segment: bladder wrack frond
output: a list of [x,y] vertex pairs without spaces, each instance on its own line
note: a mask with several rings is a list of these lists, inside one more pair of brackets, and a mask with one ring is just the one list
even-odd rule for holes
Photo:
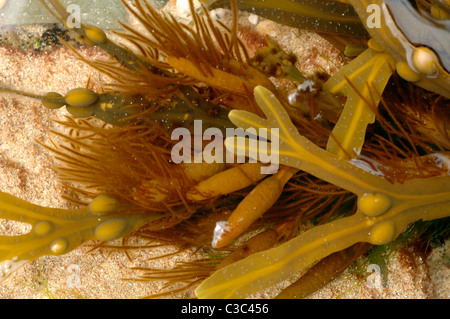
[[0,192],[0,218],[18,221],[30,224],[32,228],[29,233],[17,236],[0,236],[0,280],[5,279],[15,270],[27,262],[34,260],[44,255],[61,255],[69,252],[88,240],[97,240],[106,241],[123,237],[146,222],[163,217],[162,213],[128,215],[119,214],[125,207],[121,201],[106,194],[100,195],[92,201],[89,207],[77,210],[58,209],[39,206],[27,202],[6,193]]
[[[450,176],[440,176],[423,179],[411,179],[402,184],[390,184],[381,177],[370,174],[331,153],[321,149],[299,134],[290,120],[287,113],[272,93],[263,87],[255,87],[255,99],[268,119],[262,119],[243,111],[231,111],[230,118],[236,125],[246,128],[253,124],[265,126],[269,129],[278,127],[280,143],[279,156],[280,163],[305,171],[335,185],[348,190],[358,195],[358,209],[355,214],[314,228],[279,246],[253,255],[217,271],[197,288],[196,295],[201,298],[240,298],[275,284],[316,261],[333,253],[347,248],[359,242],[366,242],[377,245],[386,244],[398,236],[409,224],[418,220],[430,220],[449,216],[450,206]],[[234,147],[234,140],[228,140],[227,147]]]

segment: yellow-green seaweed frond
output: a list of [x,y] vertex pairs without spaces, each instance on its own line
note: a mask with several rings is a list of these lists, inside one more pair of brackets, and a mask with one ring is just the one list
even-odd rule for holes
[[[237,3],[239,8],[262,16],[266,18],[289,26],[312,30],[316,32],[321,32],[333,34],[340,34],[363,37],[367,37],[367,33],[357,15],[353,9],[349,4],[342,1],[324,0],[279,0],[275,1],[269,0],[262,1],[252,0],[238,0]],[[229,6],[229,1],[225,0],[201,0],[209,9],[225,6]]]
[[375,111],[381,98],[382,93],[392,74],[394,66],[391,58],[387,54],[378,52],[369,48],[333,76],[324,84],[324,89],[332,93],[340,93],[347,96],[346,103],[328,141],[327,150],[341,157],[349,159],[359,155],[364,143],[367,125],[375,122]]
[[[160,214],[151,216],[147,214],[129,215],[125,218],[120,212],[127,209],[127,204],[119,200],[114,201],[114,205],[101,205],[109,209],[99,211],[88,208],[77,210],[72,210],[49,208],[31,204],[11,195],[0,192],[0,217],[7,220],[24,222],[32,226],[30,232],[17,236],[0,236],[0,280],[7,278],[10,274],[26,263],[34,260],[44,255],[61,255],[67,253],[89,240],[97,240],[106,241],[122,237],[154,218],[158,219],[164,216]],[[100,198],[94,200],[104,202],[104,198]]]
[[[215,272],[196,289],[196,295],[200,298],[242,298],[250,294],[273,285],[322,258],[360,242],[366,242],[376,245],[384,244],[393,240],[411,223],[421,219],[426,220],[443,218],[449,216],[450,198],[450,176],[446,175],[422,179],[411,179],[402,184],[391,184],[381,177],[366,172],[329,152],[320,149],[298,133],[284,110],[273,94],[265,88],[257,87],[255,91],[255,98],[268,119],[262,119],[255,115],[242,111],[232,111],[229,116],[235,124],[243,128],[254,127],[271,129],[271,137],[281,139],[279,154],[281,163],[300,169],[352,192],[358,196],[358,209],[355,214],[312,228],[293,239],[275,248],[258,253]],[[226,139],[227,147],[234,147],[235,139]],[[272,128],[280,128],[277,133]]]

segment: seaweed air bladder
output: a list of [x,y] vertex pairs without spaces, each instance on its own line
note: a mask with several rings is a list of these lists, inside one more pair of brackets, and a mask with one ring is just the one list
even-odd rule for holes
[[[393,250],[417,241],[446,240],[450,232],[450,134],[448,48],[449,30],[442,27],[446,8],[443,2],[417,2],[419,10],[406,1],[378,0],[316,1],[202,1],[199,9],[189,0],[190,22],[184,23],[170,13],[156,10],[148,1],[121,2],[140,26],[122,24],[123,30],[114,32],[121,40],[119,45],[101,29],[81,23],[75,27],[68,25],[69,13],[59,0],[41,0],[42,4],[85,45],[102,50],[107,57],[103,60],[91,60],[81,54],[76,46],[63,42],[79,60],[111,79],[97,90],[92,87],[67,87],[66,92],[30,93],[0,84],[0,94],[19,95],[42,102],[42,106],[59,113],[63,107],[68,115],[55,122],[66,131],[51,130],[56,140],[37,141],[59,161],[55,171],[69,194],[66,198],[77,208],[63,209],[43,207],[5,193],[0,193],[0,218],[28,223],[31,231],[20,236],[0,236],[1,277],[5,279],[19,267],[44,255],[62,255],[93,239],[96,247],[131,255],[132,251],[172,247],[174,252],[160,254],[152,259],[176,257],[187,250],[192,252],[190,258],[167,268],[149,266],[132,268],[139,274],[136,281],[163,282],[162,288],[147,297],[166,297],[189,292],[200,298],[245,298],[302,273],[300,279],[278,294],[278,298],[304,298],[330,282],[351,265],[374,256],[387,256]],[[317,32],[344,53],[353,52],[347,64],[333,75],[320,70],[308,75],[297,67],[297,57],[268,37],[264,46],[252,53],[238,35],[240,10],[249,11],[280,23]],[[199,151],[208,149],[216,160],[174,161],[173,151],[179,141],[172,137],[181,129],[196,146],[183,148],[183,158],[196,159]],[[230,25],[212,18],[208,11],[222,6],[231,8],[232,18]],[[267,174],[268,163],[254,158],[269,150],[271,158],[277,158],[277,169]],[[370,4],[380,9],[379,24],[374,28],[366,23],[374,17],[366,9]],[[256,133],[238,137],[225,134],[230,129]],[[418,36],[420,27],[426,27],[434,41]],[[210,137],[196,144],[198,136]],[[121,245],[109,243],[121,237]],[[405,16],[415,19],[413,24],[406,21]]]

